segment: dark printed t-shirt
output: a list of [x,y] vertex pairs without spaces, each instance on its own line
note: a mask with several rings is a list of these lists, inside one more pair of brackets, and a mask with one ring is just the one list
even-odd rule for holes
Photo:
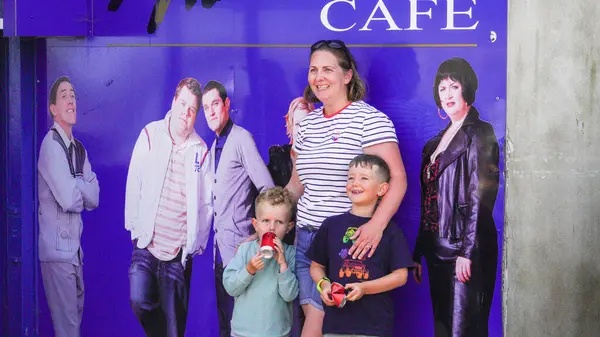
[[[323,223],[315,237],[307,253],[308,258],[326,267],[327,277],[333,282],[337,282],[344,286],[349,283],[369,281],[383,277],[398,269],[411,267],[413,263],[405,238],[402,232],[394,223],[390,223],[384,231],[381,241],[372,257],[361,260],[352,259],[348,252],[353,243],[350,238],[359,227],[371,219],[347,213],[327,218]],[[394,310],[393,298],[390,291],[372,295],[364,295],[360,300],[352,302],[348,301],[343,308],[325,306],[325,316],[323,324],[323,333],[371,335],[380,336],[393,336]]]

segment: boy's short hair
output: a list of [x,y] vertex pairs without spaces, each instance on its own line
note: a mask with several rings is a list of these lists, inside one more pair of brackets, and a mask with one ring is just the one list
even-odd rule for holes
[[389,167],[385,161],[380,157],[376,155],[367,154],[363,154],[357,156],[350,162],[349,167],[354,167],[373,168],[374,165],[378,168],[375,171],[376,176],[380,179],[382,183],[389,183],[390,179],[390,171]]
[[277,186],[266,190],[259,194],[255,201],[255,212],[258,213],[259,211],[259,206],[262,204],[267,203],[272,206],[283,205],[287,205],[289,212],[289,220],[293,219],[293,216],[295,212],[295,203],[290,192],[282,187]]

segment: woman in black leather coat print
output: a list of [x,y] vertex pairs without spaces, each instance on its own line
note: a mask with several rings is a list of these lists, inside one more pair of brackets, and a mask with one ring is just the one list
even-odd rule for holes
[[415,278],[420,284],[421,276],[421,260],[424,255],[427,266],[434,317],[435,337],[449,336],[456,337],[488,337],[488,322],[495,284],[498,257],[497,230],[492,216],[498,190],[499,178],[499,147],[492,125],[480,119],[478,110],[473,106],[478,85],[477,75],[469,63],[460,57],[445,60],[439,67],[434,81],[433,94],[440,117],[449,120],[448,125],[426,143],[423,150],[420,174],[421,196],[421,216],[418,235],[413,257],[417,267],[414,271]]

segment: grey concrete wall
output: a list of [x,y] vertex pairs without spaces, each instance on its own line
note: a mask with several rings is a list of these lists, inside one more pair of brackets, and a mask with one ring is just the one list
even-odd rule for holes
[[505,335],[511,337],[559,336],[563,337],[600,336],[600,0],[511,0],[509,4],[508,60],[506,210],[504,276],[504,311]]

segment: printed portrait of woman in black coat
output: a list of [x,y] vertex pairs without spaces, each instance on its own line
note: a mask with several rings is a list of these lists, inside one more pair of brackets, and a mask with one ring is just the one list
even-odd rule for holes
[[488,322],[495,284],[498,254],[497,231],[492,215],[498,191],[499,177],[499,149],[493,126],[480,119],[478,110],[473,106],[478,85],[477,75],[469,63],[461,58],[453,58],[443,62],[439,67],[434,81],[433,94],[441,118],[451,120],[446,127],[424,145],[420,175],[421,193],[421,215],[419,231],[413,257],[417,264],[414,273],[417,283],[421,281],[421,260],[424,255],[427,266],[434,317],[435,337],[488,337]]

